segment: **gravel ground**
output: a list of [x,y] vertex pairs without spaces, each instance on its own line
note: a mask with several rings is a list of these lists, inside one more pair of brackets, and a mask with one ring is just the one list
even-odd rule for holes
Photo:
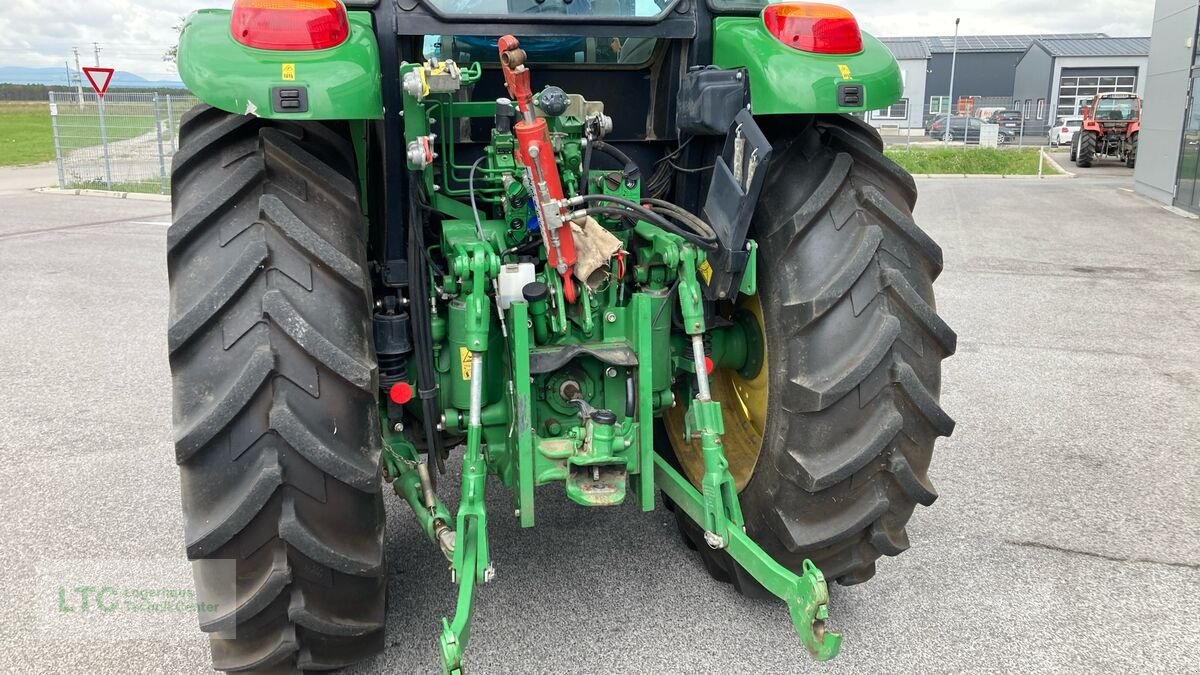
[[[1200,355],[1200,226],[1134,196],[1125,178],[923,181],[918,219],[946,249],[946,269],[938,285],[940,312],[960,334],[959,353],[945,364],[943,405],[959,421],[955,436],[940,442],[931,473],[942,498],[913,518],[910,552],[880,562],[877,578],[862,586],[832,589],[831,624],[846,634],[842,657],[830,665],[811,664],[792,633],[782,603],[741,599],[729,587],[712,581],[676,536],[669,514],[626,508],[584,511],[550,487],[539,493],[539,527],[517,528],[507,492],[493,481],[491,535],[498,578],[479,592],[468,662],[474,673],[707,672],[1200,672],[1200,440]],[[169,377],[166,358],[165,204],[0,190],[0,373],[8,392],[0,401],[0,591],[8,607],[0,621],[0,672],[208,673],[206,643],[185,613],[155,623],[145,616],[84,610],[80,588],[110,583],[134,590],[187,582],[170,427]],[[350,673],[435,673],[437,624],[453,606],[453,591],[438,554],[424,541],[398,499],[388,499],[391,611],[388,651]]]

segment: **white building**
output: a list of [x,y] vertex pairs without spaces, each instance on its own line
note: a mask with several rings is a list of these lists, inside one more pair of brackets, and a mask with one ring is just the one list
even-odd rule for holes
[[886,39],[880,39],[897,60],[901,70],[904,86],[903,98],[888,108],[867,113],[866,118],[872,125],[877,127],[922,128],[924,120],[924,106],[927,75],[931,53],[926,43],[918,40],[891,41]]

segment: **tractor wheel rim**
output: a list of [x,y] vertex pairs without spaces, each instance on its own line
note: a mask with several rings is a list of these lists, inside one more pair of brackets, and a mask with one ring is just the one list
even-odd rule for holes
[[[729,314],[747,333],[748,347],[760,351],[748,358],[749,366],[740,371],[732,368],[718,368],[709,376],[712,399],[721,402],[724,422],[723,448],[738,491],[743,489],[752,476],[760,454],[766,426],[769,397],[769,367],[762,306],[756,295],[742,298]],[[699,439],[684,439],[684,419],[688,402],[679,400],[678,405],[665,411],[663,419],[669,440],[685,474],[693,484],[699,485],[705,471]]]

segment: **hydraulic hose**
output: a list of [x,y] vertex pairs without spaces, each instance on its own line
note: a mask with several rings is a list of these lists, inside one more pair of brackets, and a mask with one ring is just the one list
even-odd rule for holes
[[644,211],[628,209],[616,206],[589,206],[581,211],[573,212],[588,215],[601,215],[613,218],[633,218],[647,221],[663,229],[674,232],[679,228],[660,215],[648,210]]
[[476,172],[487,156],[483,155],[476,160],[470,167],[468,178],[468,189],[474,224],[478,239],[482,242],[487,242],[482,228],[476,201],[476,194],[474,182]]
[[[706,250],[715,250],[718,242],[715,234],[710,227],[696,216],[675,205],[669,205],[668,213],[664,214],[627,199],[613,195],[582,195],[569,201],[572,205],[585,203],[589,212],[593,209],[612,209],[620,214],[603,211],[597,212],[612,217],[621,217],[636,216],[682,237]],[[683,228],[667,220],[667,215],[683,222],[693,231]],[[606,203],[599,206],[593,206],[597,202]],[[659,200],[653,200],[660,203],[668,204]]]
[[625,153],[619,149],[600,140],[595,140],[590,144],[595,151],[606,155],[614,159],[623,165],[627,169],[631,167],[636,171],[640,172],[640,170],[635,162]]
[[[588,144],[587,150],[593,150],[609,157],[615,160],[622,165],[624,179],[628,182],[633,180],[641,175],[640,168],[627,154],[615,147],[599,140],[595,140]],[[590,167],[590,162],[585,161],[589,169]]]
[[[441,436],[436,427],[440,418],[437,402],[437,385],[432,357],[433,345],[426,267],[418,261],[427,260],[423,255],[419,255],[410,262],[409,275],[409,294],[415,357],[417,368],[418,392],[421,402],[428,455],[433,458],[440,472],[445,473],[444,454]],[[415,171],[409,173],[409,251],[424,252],[424,219],[418,204],[418,187],[422,178],[421,173]]]
[[593,144],[599,141],[589,141],[585,142],[585,146],[581,169],[580,187],[579,192],[583,195],[589,194],[591,185],[590,176],[591,161],[593,148]]
[[717,240],[716,234],[712,227],[697,215],[676,204],[664,200],[653,198],[644,198],[642,201],[656,211],[666,211],[674,215],[687,224],[700,235],[708,239]]

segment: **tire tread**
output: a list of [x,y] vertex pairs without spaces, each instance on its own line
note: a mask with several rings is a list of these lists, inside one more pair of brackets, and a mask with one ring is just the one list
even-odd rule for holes
[[235,560],[236,582],[217,577],[203,565],[197,567],[197,593],[221,598],[226,611],[205,619],[200,628],[210,634],[214,668],[235,672],[283,672],[348,665],[382,650],[385,583],[377,370],[372,341],[364,223],[353,178],[353,148],[335,127],[321,123],[285,123],[242,117],[201,106],[185,115],[173,173],[175,218],[167,236],[172,312],[167,336],[174,384],[176,457],[181,473],[187,555],[193,560]]
[[[777,561],[796,571],[807,557],[841,584],[860,583],[874,576],[878,557],[898,555],[911,545],[905,527],[916,505],[930,505],[938,496],[927,474],[935,439],[952,433],[955,423],[939,404],[941,361],[957,349],[957,335],[937,314],[931,285],[943,269],[943,251],[911,218],[917,190],[912,177],[883,155],[879,133],[848,117],[824,116],[801,120],[768,121],[763,125],[777,148],[752,233],[760,242],[760,290],[767,313],[768,345],[784,344],[786,370],[777,375],[783,389],[770,400],[763,452],[741,498],[748,531]],[[713,575],[754,596],[763,591],[751,580],[747,583],[726,553],[705,547],[701,528],[677,513],[678,523]]]

